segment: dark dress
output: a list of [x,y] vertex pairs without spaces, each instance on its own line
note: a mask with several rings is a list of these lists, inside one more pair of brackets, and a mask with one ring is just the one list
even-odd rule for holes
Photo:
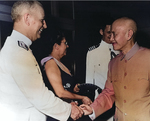
[[[62,70],[60,69],[62,68],[59,68],[61,72],[62,83],[64,88],[70,92],[73,92],[73,89],[75,85],[73,80],[72,76],[71,76]],[[58,120],[53,118],[49,116],[47,116],[47,121],[58,121]],[[49,87],[46,83],[46,87],[47,85],[49,89],[53,91],[53,93],[57,96],[54,91],[47,78],[47,82],[48,82],[50,86]],[[61,99],[69,103],[73,100],[67,99]],[[69,121],[73,121],[70,117],[68,120]]]
[[[75,82],[73,76],[70,75],[65,72],[58,66],[60,70],[61,74],[62,82],[64,89],[66,89],[68,91],[73,93],[73,90],[75,86]],[[44,70],[45,70],[44,67],[45,63],[49,60],[54,58],[51,56],[49,56],[41,60],[41,63],[43,67],[43,72],[42,70],[43,77],[45,84],[48,88],[49,90],[53,91],[53,93],[57,96],[54,91],[51,85],[48,80],[48,79]],[[47,116],[47,121],[58,121],[58,120],[53,118],[49,116]],[[73,100],[70,99],[61,99],[69,103]],[[73,121],[70,117],[68,120],[69,121]]]

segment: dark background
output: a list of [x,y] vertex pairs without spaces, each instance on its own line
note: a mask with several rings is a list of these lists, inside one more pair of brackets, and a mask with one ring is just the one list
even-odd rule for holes
[[[124,16],[132,18],[137,22],[138,28],[137,41],[141,46],[150,47],[150,41],[149,37],[150,33],[150,1],[40,1],[43,5],[45,10],[46,20],[48,28],[42,32],[42,37],[34,42],[31,47],[36,58],[40,66],[40,60],[49,54],[48,50],[48,46],[51,40],[51,36],[52,36],[58,28],[64,31],[67,37],[67,41],[69,42],[69,48],[66,56],[62,60],[65,65],[69,68],[71,72],[75,77],[77,82],[82,83],[86,82],[85,81],[86,58],[86,54],[89,47],[93,45],[98,44],[100,40],[99,30],[102,23],[110,16],[116,19],[120,17],[124,17]],[[1,46],[2,46],[7,36],[11,34],[13,24],[10,20],[6,19],[3,20],[3,17],[7,16],[10,17],[10,9],[14,2],[15,1],[0,1],[0,5],[5,5],[4,8],[0,8],[0,32]],[[10,7],[5,11],[4,10],[6,5]],[[95,59],[97,58],[92,58]]]

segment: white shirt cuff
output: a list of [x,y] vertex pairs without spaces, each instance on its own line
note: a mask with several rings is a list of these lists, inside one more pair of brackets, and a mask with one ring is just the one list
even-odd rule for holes
[[92,107],[93,113],[90,115],[88,116],[90,117],[92,121],[96,118],[94,109]]

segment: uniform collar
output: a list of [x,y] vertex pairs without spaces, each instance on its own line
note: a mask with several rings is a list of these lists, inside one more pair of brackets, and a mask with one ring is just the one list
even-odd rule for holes
[[105,42],[102,38],[101,43],[103,43],[107,44],[109,43]]
[[15,30],[13,30],[11,36],[13,38],[18,41],[23,41],[29,48],[32,43],[32,41],[24,35],[19,32]]
[[106,42],[102,40],[101,41],[100,45],[104,45],[103,46],[105,45],[109,47],[109,45],[112,45],[110,44],[109,44]]
[[138,42],[136,42],[129,52],[125,55],[123,53],[120,55],[122,55],[121,59],[122,61],[125,57],[125,60],[130,60],[134,55],[140,48],[138,44],[136,43]]

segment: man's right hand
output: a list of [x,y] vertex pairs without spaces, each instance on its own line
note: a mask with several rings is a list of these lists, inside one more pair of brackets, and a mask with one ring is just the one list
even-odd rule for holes
[[84,115],[89,115],[93,113],[92,107],[88,105],[83,104],[79,106],[81,107],[80,108],[84,111]]
[[72,105],[71,114],[71,118],[74,120],[76,120],[80,118],[81,116],[82,118],[83,112],[81,109],[82,108],[79,108],[75,102],[72,102],[71,105]]

